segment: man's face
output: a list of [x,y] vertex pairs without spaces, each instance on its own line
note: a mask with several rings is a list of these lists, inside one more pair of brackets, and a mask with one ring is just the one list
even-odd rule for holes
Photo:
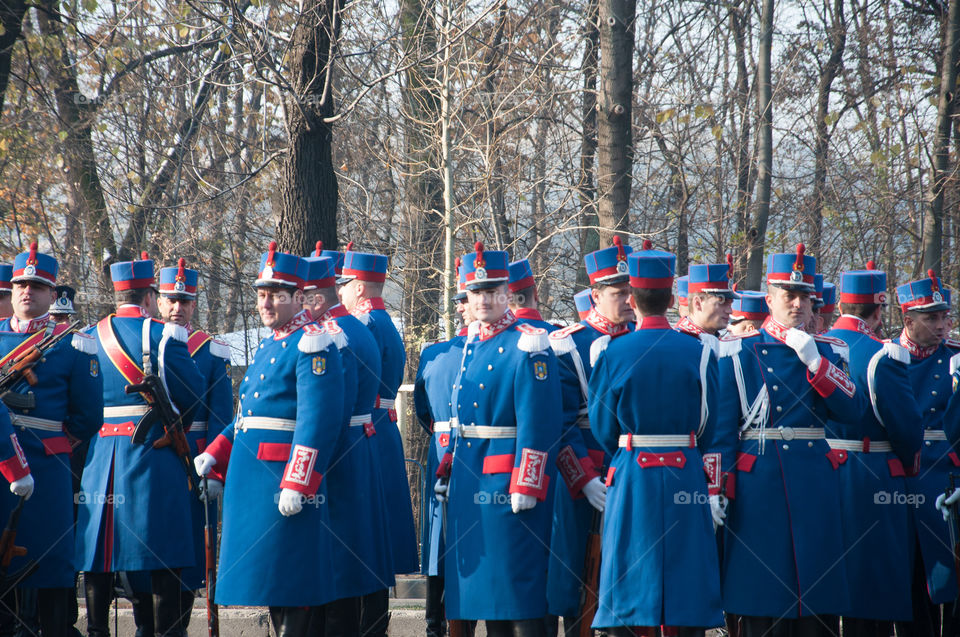
[[808,291],[788,289],[784,289],[773,285],[769,285],[766,299],[772,318],[787,327],[798,327],[812,320],[812,302]]
[[741,320],[729,325],[728,329],[729,333],[737,335],[759,330],[762,324],[762,321],[750,319],[743,319]]
[[506,284],[501,284],[496,287],[474,291],[467,290],[469,310],[473,318],[487,324],[493,323],[502,317],[508,309],[509,296]]
[[354,279],[340,287],[338,292],[342,303],[347,310],[347,311],[352,312],[361,298],[359,289],[361,282],[356,279]]
[[298,290],[280,287],[259,287],[257,291],[257,308],[263,325],[268,328],[275,329],[282,327],[300,311],[302,306],[302,293]]
[[907,311],[904,316],[904,328],[909,338],[922,347],[931,347],[939,344],[948,335],[948,310],[932,312]]
[[191,322],[196,308],[196,299],[186,299],[161,295],[158,300],[158,305],[160,316],[164,321],[173,323],[178,325],[185,326]]
[[732,310],[732,298],[727,298],[710,294],[694,294],[689,297],[690,320],[700,328],[714,334],[727,327]]
[[8,292],[0,294],[0,319],[7,318],[13,315],[12,293]]
[[18,319],[28,320],[42,316],[48,312],[51,305],[55,299],[55,287],[36,282],[26,281],[13,283],[12,304],[13,313]]
[[624,282],[593,289],[591,293],[596,309],[602,316],[615,323],[624,323],[635,320],[635,316],[630,304],[630,286],[628,282]]
[[471,310],[468,300],[455,303],[455,310],[460,316],[463,325],[468,325],[474,321],[475,319]]
[[156,291],[151,288],[146,294],[143,303],[143,308],[149,316],[153,317],[157,316],[159,312],[158,307],[158,295]]

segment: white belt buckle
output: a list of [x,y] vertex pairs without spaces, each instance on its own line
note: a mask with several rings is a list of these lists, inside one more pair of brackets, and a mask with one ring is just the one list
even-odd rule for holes
[[240,417],[238,421],[238,427],[240,431],[245,433],[247,431],[247,427],[246,427],[244,418]]
[[796,433],[792,427],[781,427],[779,428],[781,439],[785,441],[792,441],[795,437]]

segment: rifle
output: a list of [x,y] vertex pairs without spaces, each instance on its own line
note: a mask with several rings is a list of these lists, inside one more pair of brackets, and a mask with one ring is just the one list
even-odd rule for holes
[[[740,637],[740,631],[739,616],[735,614],[724,612],[724,619],[729,637]],[[723,569],[725,550],[723,528],[717,527],[718,561],[721,569]],[[722,473],[720,483],[720,493],[722,500],[729,502],[727,495],[727,482],[729,477],[729,473]]]
[[204,533],[205,547],[205,563],[206,597],[208,624],[208,637],[219,637],[219,618],[217,606],[214,602],[216,583],[216,559],[215,555],[216,541],[216,522],[211,526],[210,514],[208,506],[209,502],[208,479],[204,475],[203,480],[204,491],[207,495],[208,500],[203,502],[205,521]]
[[12,391],[12,387],[22,380],[26,380],[30,386],[35,386],[38,382],[38,377],[32,368],[43,359],[45,353],[57,345],[61,340],[77,331],[81,325],[81,321],[74,321],[64,331],[44,337],[41,341],[27,349],[12,360],[0,367],[0,399],[10,408],[21,411],[35,408],[35,400],[33,394],[25,394]]
[[140,393],[147,402],[149,409],[140,419],[134,429],[132,440],[132,444],[143,444],[150,430],[158,423],[164,428],[164,435],[153,443],[153,448],[158,449],[169,447],[177,454],[187,475],[189,491],[195,489],[190,450],[183,428],[181,417],[175,408],[159,376],[146,373],[140,383],[125,385],[126,394]]
[[579,624],[579,629],[578,633],[580,637],[592,637],[593,633],[592,623],[598,606],[598,588],[601,556],[602,538],[601,532],[603,521],[603,512],[594,510],[587,542],[581,592],[581,607],[578,620]]
[[26,498],[20,495],[18,503],[10,514],[8,521],[0,537],[0,590],[0,596],[4,595],[26,578],[30,576],[38,567],[36,560],[30,559],[25,565],[8,577],[8,572],[11,561],[15,557],[25,556],[27,552],[25,547],[17,546],[15,542],[19,520]]

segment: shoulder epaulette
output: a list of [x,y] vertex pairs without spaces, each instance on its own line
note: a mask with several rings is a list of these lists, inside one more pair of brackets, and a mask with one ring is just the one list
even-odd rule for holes
[[370,325],[371,317],[370,313],[359,313],[361,314],[354,315],[361,323],[365,325]]
[[594,340],[591,344],[590,351],[590,359],[591,367],[595,365],[601,353],[606,350],[612,339],[611,335],[603,335]]
[[553,350],[555,354],[560,355],[567,354],[577,347],[571,335],[570,327],[557,330],[549,334],[549,338],[550,346]]
[[72,336],[71,343],[72,347],[77,350],[86,354],[95,355],[98,353],[98,346],[96,338],[90,335],[79,332],[75,332]]
[[740,353],[742,349],[742,341],[747,338],[759,335],[758,331],[754,330],[749,332],[737,334],[727,334],[719,339],[717,354],[719,358],[734,356]]
[[700,334],[699,335],[699,339],[704,346],[710,348],[713,352],[715,356],[719,356],[719,339],[715,336],[711,334],[705,332]]
[[174,340],[182,342],[186,344],[189,336],[185,327],[172,323],[165,323],[163,326],[162,336]]
[[819,342],[829,344],[835,354],[845,361],[849,363],[849,347],[847,343],[840,339],[833,337],[821,335],[815,335],[814,339]]
[[517,323],[514,328],[521,333],[517,343],[518,348],[523,351],[530,352],[539,352],[550,348],[549,334],[545,328],[540,328],[524,323]]
[[948,338],[943,340],[944,345],[951,349],[960,350],[960,340]]
[[232,359],[230,347],[226,342],[216,339],[212,339],[209,343],[209,352],[214,356],[228,360]]
[[897,344],[890,342],[885,342],[882,347],[884,354],[890,358],[899,362],[909,365],[911,361],[909,351],[905,348]]
[[301,352],[308,353],[314,353],[328,349],[333,342],[331,337],[324,328],[314,323],[309,323],[301,328],[303,333],[297,347]]
[[338,349],[342,349],[347,346],[348,340],[345,333],[334,320],[328,320],[323,322],[323,328],[331,338],[332,342],[336,345]]

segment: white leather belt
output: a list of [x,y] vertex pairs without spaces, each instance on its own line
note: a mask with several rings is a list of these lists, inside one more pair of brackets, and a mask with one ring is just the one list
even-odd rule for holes
[[104,407],[103,412],[103,418],[129,417],[138,417],[146,414],[150,407],[146,405],[132,405],[130,406],[122,406]]
[[385,399],[378,397],[377,399],[376,406],[377,408],[386,409],[390,409],[394,408],[395,403],[395,399]]
[[944,430],[925,430],[924,433],[924,441],[946,441],[946,436]]
[[206,432],[208,429],[208,421],[193,421],[190,427],[189,432]]
[[517,428],[505,426],[492,426],[460,425],[458,435],[467,438],[516,438],[517,434]]
[[368,413],[369,414],[364,414],[352,416],[350,420],[349,426],[363,426],[367,424],[372,423],[372,415]]
[[449,433],[452,429],[450,421],[437,421],[433,423],[433,433]]
[[864,448],[864,442],[860,440],[834,439],[827,439],[827,442],[831,449],[840,449],[852,452],[866,452],[870,453],[877,452],[893,452],[892,446],[889,441],[869,441],[866,451]]
[[235,427],[241,431],[246,431],[251,429],[285,431],[294,431],[296,424],[296,420],[278,418],[262,417],[239,417]]
[[590,429],[590,423],[588,415],[583,414],[578,416],[576,422],[576,426],[581,429]]
[[10,413],[13,426],[19,426],[27,428],[48,431],[61,432],[63,423],[60,421],[51,420]]
[[769,439],[778,439],[787,441],[798,439],[812,440],[825,438],[825,433],[824,428],[808,427],[801,428],[783,427],[777,428],[749,429],[741,433],[741,439],[746,440],[758,440],[762,437]]
[[690,435],[648,435],[627,434],[619,436],[619,447],[623,448],[644,447],[690,447],[695,446],[695,442]]

